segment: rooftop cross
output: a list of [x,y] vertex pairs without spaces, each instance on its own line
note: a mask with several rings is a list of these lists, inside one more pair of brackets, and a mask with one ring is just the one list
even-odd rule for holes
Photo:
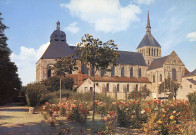
[[60,22],[59,21],[56,23],[57,25],[56,29],[59,30],[60,30]]

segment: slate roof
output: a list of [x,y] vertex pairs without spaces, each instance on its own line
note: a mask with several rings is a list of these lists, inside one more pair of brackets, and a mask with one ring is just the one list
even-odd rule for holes
[[189,81],[193,84],[196,85],[196,81],[192,79],[186,79]]
[[169,55],[167,56],[166,56],[159,58],[153,60],[148,69],[149,70],[151,70],[163,67],[163,65],[167,59]]
[[43,55],[42,55],[41,59],[56,59],[60,57],[63,58],[67,58],[65,57],[73,54],[74,54],[73,51],[66,42],[58,41],[54,41],[50,43],[50,44]]
[[122,64],[137,65],[142,66],[146,66],[145,60],[144,59],[141,53],[134,52],[122,51],[116,51],[120,53],[119,62],[117,63]]
[[185,75],[187,76],[196,76],[196,68],[195,70],[188,74]]
[[145,46],[162,47],[160,45],[152,35],[150,32],[146,32],[146,33],[142,40],[138,46],[137,49],[140,48],[144,47]]
[[[117,63],[122,64],[137,65],[142,66],[146,66],[145,60],[144,59],[141,53],[134,52],[122,51],[118,51],[116,52],[120,53],[119,62]],[[70,47],[74,52],[74,49],[77,47],[75,46],[70,46]]]
[[65,57],[73,54],[75,53],[73,51],[66,42],[66,34],[62,31],[59,29],[55,30],[54,30],[50,37],[50,44],[42,56],[41,59],[56,59],[60,57],[63,58],[67,58]]

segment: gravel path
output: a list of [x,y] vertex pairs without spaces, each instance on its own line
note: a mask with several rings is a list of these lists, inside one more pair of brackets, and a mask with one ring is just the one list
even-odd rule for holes
[[45,123],[42,114],[39,113],[31,114],[28,112],[28,107],[26,106],[12,106],[8,105],[10,106],[0,106],[0,135],[48,135],[52,134],[52,130],[51,130],[50,126]]

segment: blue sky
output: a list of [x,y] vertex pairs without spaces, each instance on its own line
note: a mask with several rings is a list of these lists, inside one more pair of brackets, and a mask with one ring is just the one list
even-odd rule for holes
[[5,31],[6,36],[9,38],[8,45],[12,51],[11,59],[17,64],[19,75],[24,85],[35,80],[35,75],[36,63],[39,59],[47,47],[51,33],[56,29],[56,22],[59,20],[61,24],[61,29],[67,34],[67,41],[69,45],[73,45],[80,41],[82,36],[86,33],[89,33],[103,41],[106,41],[112,39],[118,44],[119,50],[135,51],[140,42],[145,34],[147,12],[149,9],[150,15],[151,30],[152,34],[162,47],[162,56],[168,55],[174,50],[181,59],[189,71],[193,71],[196,67],[196,16],[195,12],[196,6],[196,0],[118,0],[0,0],[0,12],[2,12],[3,22],[5,24],[10,28]]

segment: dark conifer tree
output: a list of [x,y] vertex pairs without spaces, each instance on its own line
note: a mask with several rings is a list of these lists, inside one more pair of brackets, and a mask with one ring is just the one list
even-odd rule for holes
[[15,91],[18,90],[20,90],[21,86],[21,82],[18,76],[17,69],[17,67],[14,62],[11,62],[10,57],[11,51],[8,47],[7,42],[8,37],[7,39],[6,35],[5,37],[4,30],[8,28],[7,26],[2,23],[3,18],[1,18],[1,12],[0,15],[0,104],[7,99],[9,99],[15,95]]

